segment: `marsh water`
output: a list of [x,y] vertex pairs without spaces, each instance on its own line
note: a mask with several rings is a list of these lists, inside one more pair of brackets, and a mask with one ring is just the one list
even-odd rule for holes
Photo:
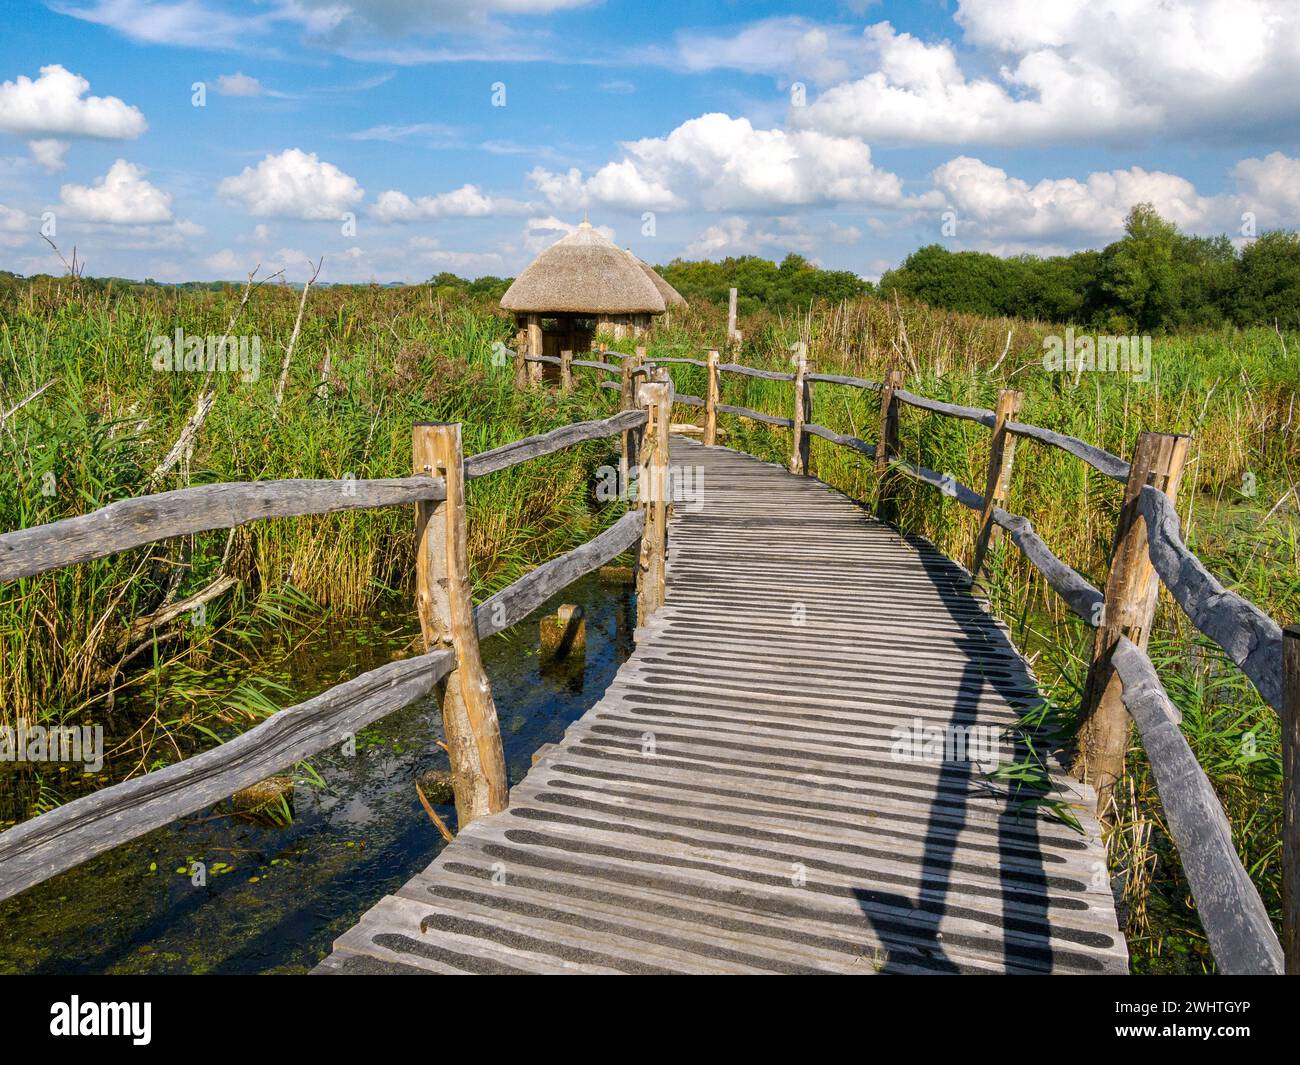
[[[439,709],[431,698],[386,717],[358,735],[355,755],[333,750],[310,760],[325,783],[295,786],[292,823],[281,827],[234,817],[227,803],[187,817],[81,865],[0,905],[0,971],[16,973],[251,973],[307,971],[329,952],[332,942],[369,908],[431,862],[444,842],[419,802],[414,783],[428,770],[446,769]],[[633,618],[630,588],[601,582],[594,575],[577,582],[515,629],[485,642],[482,651],[499,713],[511,783],[523,777],[538,746],[560,739],[565,728],[597,701],[630,651]],[[413,623],[396,604],[366,617],[328,624],[296,646],[286,663],[286,676],[303,698],[391,659],[409,643]],[[562,602],[581,604],[586,616],[586,658],[558,666],[544,665],[538,652],[538,619]],[[206,883],[196,886],[190,873],[196,860],[206,868]],[[442,820],[454,825],[454,806],[435,807]]]

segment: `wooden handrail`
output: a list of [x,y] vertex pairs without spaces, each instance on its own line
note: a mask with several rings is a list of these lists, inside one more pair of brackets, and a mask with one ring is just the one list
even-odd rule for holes
[[1224,587],[1183,543],[1179,518],[1172,502],[1165,494],[1150,486],[1144,486],[1137,501],[1145,520],[1150,561],[1166,587],[1194,626],[1220,646],[1256,687],[1266,702],[1280,712],[1283,702],[1282,631],[1280,626],[1246,599]]
[[443,499],[444,487],[440,480],[421,477],[404,478],[233,482],[198,486],[120,500],[83,515],[0,535],[0,581],[29,577],[58,568],[95,559],[176,536],[236,527],[258,520],[313,515],[357,509],[391,506]]
[[1229,823],[1217,795],[1178,726],[1179,717],[1146,653],[1125,637],[1121,637],[1110,659],[1122,682],[1122,698],[1137,725],[1154,774],[1163,810],[1216,962],[1224,973],[1281,975],[1283,966],[1282,948],[1258,892],[1238,856]]
[[277,713],[241,735],[198,755],[78,798],[0,833],[0,899],[7,898],[110,849],[210,805],[285,768],[340,743],[373,722],[432,693],[454,664],[454,654],[444,650],[388,663]]
[[472,480],[569,447],[582,442],[614,436],[645,423],[645,411],[624,411],[604,419],[572,423],[548,432],[520,439],[471,457],[465,460],[466,478]]
[[1084,461],[1105,475],[1122,483],[1128,482],[1130,464],[1109,452],[1069,435],[1015,421],[1008,421],[1005,426],[1008,432],[1033,439],[1065,451]]

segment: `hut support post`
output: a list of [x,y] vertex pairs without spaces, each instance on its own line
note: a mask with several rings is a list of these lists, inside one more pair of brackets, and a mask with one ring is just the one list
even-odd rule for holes
[[716,445],[717,427],[717,407],[720,400],[720,390],[719,373],[720,355],[718,350],[710,349],[707,354],[707,385],[705,407],[705,423],[702,442],[708,447]]
[[1300,975],[1300,626],[1288,626],[1283,631],[1283,679],[1284,689],[1282,723],[1283,810],[1282,829],[1283,851],[1283,942],[1286,975]]
[[808,472],[810,453],[810,436],[803,427],[812,419],[812,383],[806,379],[807,367],[806,355],[801,350],[797,357],[794,387],[794,397],[792,454],[789,468],[791,473],[805,476]]
[[[624,498],[630,498],[631,486],[630,478],[632,465],[637,462],[635,430],[627,430],[622,433],[621,442],[620,471],[620,485]],[[639,368],[640,360],[636,355],[623,359],[621,370],[621,410],[635,410],[636,402],[636,377],[634,371]]]
[[1109,659],[1121,634],[1145,650],[1157,601],[1159,582],[1148,553],[1146,524],[1137,502],[1143,486],[1152,485],[1175,501],[1191,437],[1173,434],[1143,433],[1138,438],[1116,530],[1102,613],[1096,633],[1093,655],[1084,690],[1076,774],[1096,787],[1098,818],[1109,821],[1113,812],[1112,797],[1115,784],[1122,778],[1131,732],[1131,719],[1122,701],[1122,684]]
[[528,331],[525,319],[520,319],[518,323],[514,361],[514,387],[518,390],[526,389],[528,382],[528,364],[525,358],[528,346]]
[[[528,314],[527,319],[528,354],[535,357],[543,355],[543,341],[540,314]],[[540,385],[543,377],[542,363],[530,362],[528,366],[529,382],[534,386]]]
[[417,504],[417,547],[416,566],[417,608],[426,650],[449,648],[455,652],[456,667],[438,686],[460,830],[477,818],[505,810],[508,802],[508,782],[499,725],[490,685],[481,660],[468,569],[462,444],[460,424],[422,423],[413,427],[413,467],[416,475],[425,474],[445,478],[446,492],[444,501]]
[[1007,500],[1009,490],[1016,438],[1005,430],[1006,422],[1018,416],[1023,397],[1020,391],[1004,389],[999,392],[995,413],[995,424],[991,438],[989,462],[986,477],[984,503],[971,572],[973,580],[978,578],[987,549],[998,536],[1001,530],[993,521],[993,511]]
[[877,477],[877,513],[883,520],[892,521],[896,516],[896,484],[889,468],[889,461],[899,451],[899,402],[894,396],[895,390],[903,388],[905,379],[904,373],[898,369],[887,372],[885,381],[881,391],[881,417],[875,456],[875,470]]
[[666,370],[659,369],[654,380],[639,385],[638,403],[645,408],[648,416],[641,448],[641,464],[638,482],[638,504],[646,510],[637,576],[637,625],[642,627],[664,603],[666,595],[666,535],[669,487],[669,443],[673,386]]

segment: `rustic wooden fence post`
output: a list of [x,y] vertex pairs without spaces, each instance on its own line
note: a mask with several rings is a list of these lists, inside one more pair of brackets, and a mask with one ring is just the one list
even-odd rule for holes
[[1083,698],[1076,774],[1093,785],[1097,791],[1099,819],[1110,819],[1113,787],[1122,778],[1132,723],[1122,699],[1122,685],[1109,659],[1121,634],[1142,649],[1146,647],[1158,597],[1159,579],[1149,558],[1146,525],[1137,502],[1143,486],[1151,485],[1175,501],[1190,441],[1187,435],[1143,432],[1138,438],[1115,534],[1110,569]]
[[875,456],[875,470],[878,478],[877,501],[877,514],[884,520],[894,520],[896,513],[895,484],[889,468],[889,460],[899,451],[899,402],[894,395],[895,390],[903,388],[905,378],[902,370],[892,370],[887,372],[881,391],[881,416]]
[[1004,389],[999,392],[995,413],[996,418],[990,444],[990,454],[985,484],[984,503],[971,572],[972,578],[977,579],[990,543],[997,538],[1001,530],[993,521],[993,510],[1005,503],[1008,496],[1016,438],[1005,430],[1006,421],[1016,420],[1023,398],[1023,393],[1010,389]]
[[1282,940],[1286,975],[1300,975],[1300,626],[1288,626],[1283,631],[1283,684],[1284,688],[1282,724],[1283,813],[1282,824],[1283,859],[1283,933]]
[[572,371],[573,351],[565,349],[561,351],[560,380],[562,391],[568,392],[572,386]]
[[444,501],[417,504],[417,546],[416,567],[417,607],[426,650],[453,649],[457,666],[438,686],[460,830],[478,818],[504,810],[508,803],[508,781],[497,714],[480,655],[468,570],[462,444],[460,424],[418,423],[413,428],[413,472],[445,478],[446,493]]
[[794,386],[794,399],[792,454],[789,468],[791,473],[804,475],[808,474],[810,455],[810,436],[805,430],[805,425],[812,420],[812,383],[807,380],[807,359],[804,351],[800,350],[796,360],[796,368]]
[[666,534],[669,486],[669,441],[673,391],[673,385],[666,369],[657,370],[654,380],[641,384],[638,390],[638,399],[648,416],[641,445],[641,461],[638,482],[638,505],[646,511],[637,576],[637,625],[642,626],[664,604],[666,593]]
[[717,427],[717,407],[720,400],[720,388],[719,373],[720,355],[718,350],[710,349],[707,353],[707,386],[705,400],[705,423],[703,437],[704,446],[712,446],[716,445]]

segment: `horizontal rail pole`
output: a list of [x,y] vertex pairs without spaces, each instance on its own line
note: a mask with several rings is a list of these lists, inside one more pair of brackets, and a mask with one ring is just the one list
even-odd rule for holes
[[599,383],[599,387],[609,389],[621,391],[622,385],[620,381],[603,381]]
[[1282,948],[1258,892],[1238,856],[1228,819],[1216,794],[1177,723],[1179,717],[1148,656],[1128,639],[1121,636],[1110,659],[1122,682],[1122,699],[1137,725],[1156,783],[1166,820],[1216,962],[1224,973],[1279,975],[1283,972]]
[[0,899],[8,898],[106,851],[210,805],[277,772],[341,742],[375,720],[431,694],[439,680],[454,668],[454,653],[442,650],[388,664],[337,685],[302,703],[279,711],[253,728],[219,746],[175,764],[99,790],[0,833]]
[[1180,521],[1173,503],[1161,492],[1147,484],[1137,499],[1146,524],[1148,553],[1153,567],[1194,626],[1221,647],[1252,683],[1269,705],[1280,713],[1283,702],[1282,633],[1279,625],[1245,598],[1225,588],[1183,543]]
[[792,373],[762,370],[735,363],[719,364],[718,370],[722,371],[772,380],[787,381],[793,381],[796,376]]
[[562,361],[559,357],[555,356],[535,355],[525,355],[524,362],[544,363],[556,365],[561,365]]
[[480,639],[496,634],[520,622],[552,596],[561,591],[574,581],[599,567],[635,545],[640,539],[645,521],[645,510],[637,509],[626,514],[608,529],[579,547],[540,566],[482,603],[475,610],[476,625]]
[[559,451],[582,442],[613,436],[645,423],[646,415],[643,410],[621,412],[605,419],[571,423],[546,433],[520,439],[465,459],[465,474],[467,479],[475,479],[541,456]]
[[860,452],[869,457],[874,458],[876,450],[875,446],[855,436],[839,434],[825,427],[815,423],[805,423],[804,431],[833,443],[851,448]]
[[767,414],[755,411],[748,408],[723,404],[718,404],[715,409],[720,413],[727,413],[774,425],[785,427],[793,427],[792,419]]
[[1086,580],[1083,576],[1060,560],[1037,534],[1027,518],[1013,514],[1001,508],[993,508],[993,518],[996,524],[1004,529],[1029,562],[1043,575],[1051,588],[1064,599],[1073,612],[1095,628],[1099,625],[1104,598],[1103,593]]
[[695,407],[701,407],[705,406],[705,400],[700,397],[688,394],[680,393],[675,393],[673,402]]
[[661,365],[666,364],[686,364],[704,368],[708,368],[708,362],[692,358],[680,357],[657,357],[652,360],[657,364]]
[[891,458],[889,464],[891,468],[895,468],[915,479],[938,489],[944,494],[955,499],[969,509],[982,510],[984,505],[984,497],[968,486],[954,479],[946,480],[944,475],[937,472],[902,459]]
[[914,407],[947,416],[974,421],[991,428],[996,425],[996,415],[994,411],[982,408],[971,407],[929,399],[901,389],[895,389],[894,396],[901,402]]
[[572,366],[583,367],[616,374],[621,373],[621,368],[610,364],[592,360],[586,360],[574,359],[571,363]]
[[852,376],[810,373],[805,375],[805,380],[812,382],[841,385],[877,391],[883,389],[883,383]]
[[258,520],[303,516],[444,499],[445,487],[441,478],[416,476],[402,478],[319,480],[279,480],[203,485],[116,501],[90,513],[0,535],[0,580],[22,579],[59,567],[92,560],[176,536],[236,527]]
[[1051,430],[1014,421],[1006,421],[1005,426],[1006,431],[1056,447],[1079,458],[1107,476],[1122,483],[1127,483],[1131,465],[1114,454],[1074,437]]

